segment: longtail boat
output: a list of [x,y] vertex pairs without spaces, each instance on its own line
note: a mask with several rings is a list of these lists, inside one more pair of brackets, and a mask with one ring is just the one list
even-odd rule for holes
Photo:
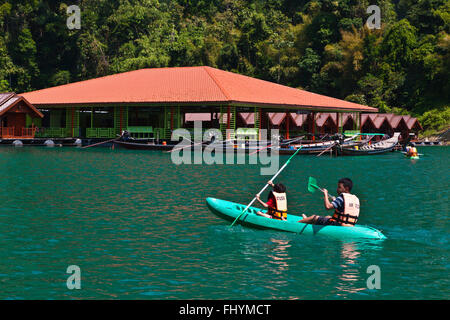
[[113,143],[118,145],[127,149],[140,150],[164,150],[168,151],[173,149],[176,145],[168,144],[159,144],[148,142],[133,142],[116,140]]
[[362,146],[356,146],[351,147],[343,146],[339,146],[337,149],[339,154],[348,155],[369,155],[380,154],[393,151],[393,149],[397,146],[400,134],[399,132],[395,132],[393,137],[371,144],[366,144]]

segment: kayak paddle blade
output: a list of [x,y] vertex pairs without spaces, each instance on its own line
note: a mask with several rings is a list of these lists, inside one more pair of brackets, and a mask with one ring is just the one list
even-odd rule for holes
[[314,193],[318,187],[317,186],[317,182],[315,178],[311,177],[309,177],[308,184],[308,191],[312,193]]

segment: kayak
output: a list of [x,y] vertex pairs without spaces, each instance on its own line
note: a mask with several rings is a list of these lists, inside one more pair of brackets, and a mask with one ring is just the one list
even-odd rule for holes
[[410,156],[406,153],[408,152],[402,152],[405,156],[406,158],[410,159],[414,159],[416,160],[421,158],[419,156],[424,154],[419,154],[416,156]]
[[417,156],[410,156],[406,154],[405,153],[405,157],[408,159],[419,159],[419,158],[418,154]]
[[[237,223],[250,227],[260,229],[270,229],[307,235],[321,235],[343,239],[377,239],[382,240],[387,238],[378,230],[369,226],[357,225],[353,227],[333,226],[329,226],[306,224],[297,222],[303,217],[290,214],[287,215],[287,221],[273,219],[257,215],[258,211],[264,212],[268,211],[254,207],[250,207],[239,219]],[[206,200],[208,208],[216,215],[228,221],[234,221],[242,212],[246,206],[241,204],[209,197]]]

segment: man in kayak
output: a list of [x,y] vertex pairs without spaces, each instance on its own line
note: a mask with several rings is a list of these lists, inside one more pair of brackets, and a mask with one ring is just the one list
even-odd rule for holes
[[264,217],[281,220],[287,220],[287,205],[286,188],[283,184],[279,183],[274,185],[272,181],[267,182],[273,189],[268,196],[268,200],[265,204],[260,198],[259,195],[256,195],[256,199],[266,208],[268,208],[267,214],[260,211],[257,214]]
[[358,220],[360,208],[359,200],[354,194],[350,194],[353,184],[351,179],[347,178],[341,178],[338,182],[337,192],[339,196],[330,202],[328,198],[329,197],[327,189],[323,189],[324,197],[324,205],[327,210],[335,209],[333,216],[317,216],[315,215],[308,217],[302,213],[303,219],[297,222],[310,224],[323,225],[348,226],[353,227]]

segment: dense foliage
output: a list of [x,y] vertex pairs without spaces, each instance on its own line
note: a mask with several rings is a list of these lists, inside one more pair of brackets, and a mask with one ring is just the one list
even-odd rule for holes
[[[334,0],[85,0],[77,1],[11,0],[0,0],[0,90],[22,92],[141,68],[207,65],[380,108],[380,111],[424,115],[424,120],[434,118],[427,112],[442,113],[443,126],[448,125],[450,52],[450,2],[446,0]],[[81,9],[81,30],[69,30],[66,25],[67,6],[77,4]],[[371,3],[381,7],[381,29],[368,29],[365,25],[370,14],[365,11]]]

